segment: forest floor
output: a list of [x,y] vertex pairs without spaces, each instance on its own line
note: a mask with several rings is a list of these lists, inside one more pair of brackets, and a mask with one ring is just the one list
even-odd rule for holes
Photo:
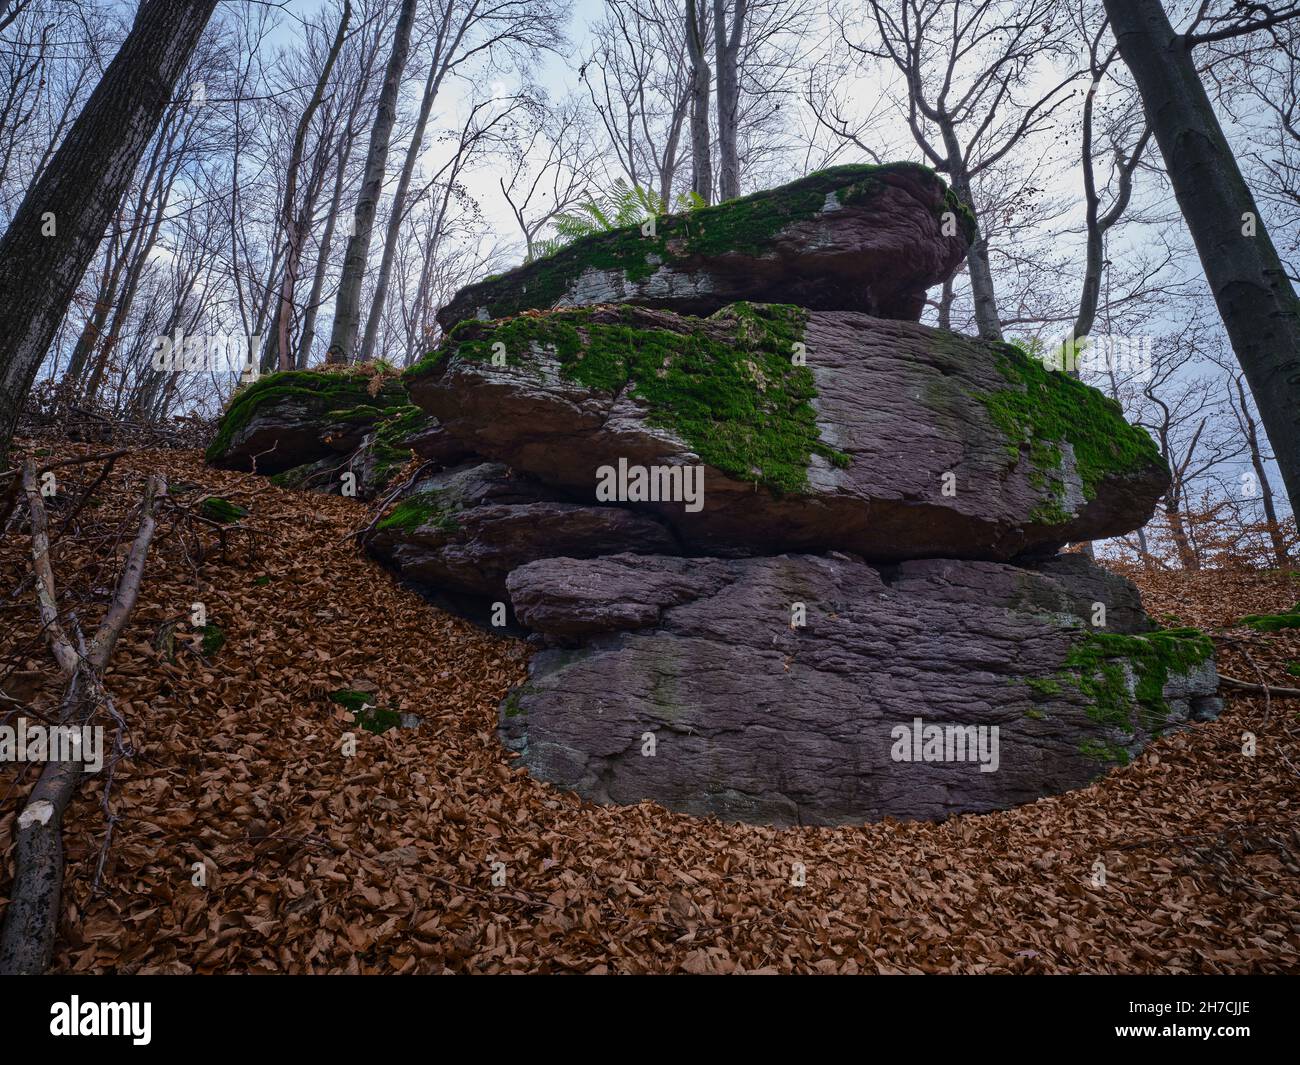
[[[999,813],[953,817],[942,824],[885,822],[856,827],[775,829],[696,819],[651,805],[601,808],[533,780],[512,765],[494,734],[498,701],[525,675],[526,647],[436,610],[361,552],[350,535],[369,520],[356,501],[277,489],[263,478],[208,469],[197,451],[142,451],[123,458],[52,554],[60,590],[86,602],[81,627],[96,622],[126,545],[111,547],[120,524],[129,541],[145,473],[164,471],[179,501],[219,494],[251,509],[222,558],[211,530],[203,532],[207,558],[164,517],[150,555],[142,594],[106,677],[135,752],[116,766],[108,806],[116,821],[106,850],[105,772],[89,778],[64,819],[69,863],[54,971],[101,972],[1030,972],[1300,972],[1300,699],[1231,694],[1222,719],[1165,736],[1140,760],[1081,790]],[[1243,614],[1286,610],[1300,598],[1300,573],[1160,573],[1131,572],[1157,621],[1203,626],[1217,637],[1221,672],[1243,680],[1300,686],[1285,668],[1300,657],[1300,629],[1264,634],[1232,625]],[[26,532],[0,540],[0,688],[38,709],[57,700],[57,675],[39,634]],[[423,724],[376,735],[357,729],[326,693],[343,688],[375,692],[377,704],[422,715]],[[13,815],[34,776],[0,768],[0,899],[12,874]],[[206,656],[187,619],[196,601],[226,639]],[[67,485],[90,482],[95,466],[68,467]],[[42,462],[95,449],[68,443]],[[357,735],[355,756],[340,752],[344,731]],[[54,529],[72,503],[50,501]],[[1242,755],[1243,732],[1256,734],[1255,756]],[[791,884],[795,862],[807,869],[805,886]]]

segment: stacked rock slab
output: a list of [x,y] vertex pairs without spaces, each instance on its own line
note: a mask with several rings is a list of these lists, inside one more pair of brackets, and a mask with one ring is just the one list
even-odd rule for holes
[[942,182],[920,166],[842,167],[755,197],[579,242],[557,255],[463,290],[440,316],[448,335],[403,381],[443,449],[376,526],[368,547],[406,576],[432,589],[506,601],[540,646],[527,681],[499,707],[500,733],[533,775],[602,802],[654,800],[681,811],[770,824],[824,824],[998,809],[1085,784],[1168,728],[1218,713],[1211,645],[1196,631],[1154,631],[1131,584],[1078,555],[1057,555],[1064,543],[1122,534],[1145,522],[1169,478],[1153,443],[1101,394],[1011,348],[917,325],[925,289],[952,274],[973,234]]

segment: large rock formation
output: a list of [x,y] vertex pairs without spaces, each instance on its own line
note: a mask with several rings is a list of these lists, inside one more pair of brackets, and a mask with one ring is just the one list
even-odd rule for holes
[[[1086,784],[1107,766],[1126,761],[1168,726],[1218,713],[1209,640],[1191,631],[1152,633],[1132,585],[1073,554],[1028,566],[927,559],[883,568],[844,556],[793,555],[734,560],[619,556],[586,561],[555,558],[524,565],[508,578],[518,619],[547,636],[551,647],[533,658],[528,683],[500,708],[502,732],[533,774],[601,802],[632,802],[649,797],[681,812],[779,824],[830,824],[888,815],[911,819],[994,809]],[[1098,602],[1106,607],[1106,628],[1093,628]]]
[[467,318],[502,318],[524,310],[602,303],[626,303],[704,315],[736,301],[795,303],[813,309],[857,310],[887,318],[919,320],[926,290],[950,276],[963,259],[975,231],[970,214],[932,171],[914,163],[838,166],[781,187],[708,208],[657,218],[652,232],[633,226],[583,238],[547,257],[466,288],[438,313],[444,330]]
[[704,319],[627,307],[583,308],[459,326],[440,349],[407,375],[412,399],[473,450],[593,502],[603,467],[703,467],[703,507],[690,510],[679,500],[632,503],[671,524],[691,551],[722,554],[839,549],[882,560],[933,556],[1006,560],[1028,553],[1048,554],[1067,542],[1117,535],[1145,523],[1168,482],[1168,470],[1146,433],[1127,424],[1118,406],[1099,392],[1010,348],[923,326],[848,312],[807,312],[793,307],[737,304]]
[[653,235],[629,229],[586,239],[550,258],[462,291],[443,313],[445,341],[397,384],[354,373],[277,375],[236,397],[209,454],[214,462],[278,473],[279,481],[323,488],[347,468],[373,493],[419,455],[412,481],[372,526],[366,548],[442,602],[477,616],[502,600],[538,646],[528,681],[500,706],[500,733],[534,775],[602,802],[659,801],[679,811],[776,824],[819,824],[997,809],[1074,787],[1131,758],[1165,728],[1218,713],[1211,645],[1195,631],[1153,631],[1131,584],[1076,555],[1053,555],[1063,543],[1126,533],[1147,520],[1170,475],[1154,446],[1105,396],[1011,348],[915,324],[925,289],[951,274],[972,235],[942,184],[921,167],[838,168],[772,192],[660,221]]

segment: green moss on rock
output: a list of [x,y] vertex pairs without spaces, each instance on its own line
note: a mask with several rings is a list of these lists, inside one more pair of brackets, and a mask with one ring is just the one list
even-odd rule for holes
[[405,404],[408,399],[397,380],[385,381],[374,397],[369,393],[374,375],[361,371],[341,369],[336,371],[283,371],[266,375],[235,393],[220,421],[215,435],[205,453],[208,461],[215,462],[226,454],[236,434],[245,427],[261,407],[297,397],[313,405],[325,417],[327,412],[352,416],[342,419],[362,421],[369,412],[377,413],[387,406]]
[[393,530],[410,532],[422,526],[432,525],[450,533],[460,527],[455,517],[457,509],[442,502],[440,491],[428,491],[414,494],[400,501],[392,511],[377,523],[376,530]]
[[1197,629],[1183,628],[1156,631],[1139,635],[1088,633],[1072,648],[1064,663],[1065,669],[1073,673],[1079,688],[1092,702],[1086,713],[1099,724],[1131,735],[1139,724],[1149,733],[1156,734],[1167,725],[1170,710],[1163,693],[1171,674],[1185,673],[1199,668],[1214,655],[1212,640]]
[[1273,632],[1285,629],[1300,628],[1300,602],[1289,610],[1275,614],[1260,615],[1256,614],[1248,615],[1240,619],[1239,624],[1249,627],[1261,632]]
[[1149,434],[1127,422],[1118,403],[1067,374],[1046,368],[1042,363],[1009,344],[997,346],[998,367],[1009,386],[992,393],[978,395],[993,421],[1006,436],[1008,457],[1014,463],[1026,448],[1032,466],[1031,483],[1051,494],[1051,499],[1036,506],[1031,519],[1042,524],[1062,524],[1072,517],[1064,504],[1066,490],[1063,445],[1069,443],[1085,500],[1095,499],[1100,483],[1108,477],[1124,477],[1166,465]]
[[521,316],[494,323],[469,320],[456,326],[441,349],[410,372],[412,377],[432,372],[447,357],[479,361],[491,360],[495,344],[504,344],[507,365],[525,367],[543,355],[558,361],[563,376],[594,390],[616,392],[631,387],[633,396],[647,404],[649,423],[675,432],[707,463],[737,479],[757,483],[783,494],[807,489],[807,468],[814,453],[843,469],[850,458],[822,441],[812,402],[817,394],[810,369],[791,363],[797,344],[802,341],[807,312],[794,306],[735,303],[704,319],[680,318],[694,328],[685,333],[646,324],[633,308],[623,308],[618,318],[583,307]]
[[1105,763],[1124,765],[1128,765],[1130,761],[1129,752],[1123,747],[1117,744],[1093,739],[1089,739],[1080,744],[1078,748],[1079,752],[1086,757]]
[[919,172],[944,190],[944,204],[956,213],[969,241],[975,237],[974,218],[933,170],[920,164],[904,162],[883,164],[848,164],[825,169],[783,186],[684,213],[658,216],[653,236],[643,234],[639,224],[583,237],[549,256],[538,259],[500,277],[488,278],[467,290],[458,302],[485,307],[489,318],[505,318],[523,310],[554,307],[583,273],[589,270],[621,271],[630,282],[650,277],[664,262],[697,256],[716,257],[729,253],[762,254],[776,235],[793,222],[817,216],[831,194],[844,206],[857,206],[868,202],[884,190],[888,173]]

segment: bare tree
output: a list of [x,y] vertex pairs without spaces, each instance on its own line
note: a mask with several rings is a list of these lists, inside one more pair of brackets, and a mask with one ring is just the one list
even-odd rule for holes
[[977,177],[1014,151],[1025,139],[1048,126],[1055,111],[1065,102],[1064,89],[1077,75],[1072,71],[1024,104],[1015,99],[1016,94],[1029,86],[1040,62],[1064,53],[1069,35],[1064,23],[1056,19],[1058,0],[871,0],[870,9],[878,35],[875,42],[854,42],[850,38],[846,16],[840,15],[839,26],[843,39],[857,54],[888,63],[903,77],[907,92],[906,115],[911,134],[927,159],[939,171],[948,174],[955,193],[981,223],[981,231],[967,255],[977,325],[981,336],[1001,340],[1002,326],[990,263],[987,227],[974,190]]
[[705,42],[708,38],[708,29],[704,13],[697,0],[686,0],[685,18],[687,50],[691,68],[690,119],[690,132],[692,167],[691,189],[705,204],[713,201],[713,178],[709,114],[712,74],[706,58]]
[[[344,0],[334,37],[311,94],[296,126],[289,155],[280,219],[286,245],[285,263],[280,286],[275,340],[278,366],[281,370],[293,369],[295,362],[290,336],[291,319],[294,307],[294,291],[300,266],[303,245],[310,222],[310,203],[298,210],[298,176],[302,167],[305,144],[312,121],[323,99],[333,71],[343,46],[352,12],[350,0]],[[317,166],[317,173],[324,169]]]
[[354,211],[353,231],[349,237],[336,298],[328,360],[333,363],[346,363],[354,357],[360,325],[360,306],[361,290],[378,202],[382,189],[391,133],[396,117],[398,93],[409,50],[412,27],[416,10],[416,0],[402,0],[394,37],[368,148],[363,183]]
[[740,114],[740,82],[739,62],[741,46],[746,29],[747,0],[733,0],[729,12],[727,0],[713,0],[713,22],[717,87],[716,95],[718,142],[719,146],[718,195],[720,201],[736,198],[740,193],[740,163],[738,155],[738,129]]
[[1159,0],[1104,0],[1121,55],[1135,79],[1181,209],[1238,360],[1248,380],[1287,487],[1293,511],[1300,507],[1300,302],[1271,239],[1198,74],[1193,52],[1197,45],[1228,40],[1270,28],[1300,16],[1300,5],[1233,4],[1227,12],[1215,13],[1213,0],[1203,0],[1188,30],[1177,34]]
[[19,410],[66,312],[74,291],[91,260],[137,164],[167,106],[173,88],[215,8],[215,0],[196,0],[179,6],[162,0],[143,0],[128,37],[43,174],[27,194],[0,242],[0,288],[7,296],[0,314],[0,455],[7,451]]
[[433,25],[429,67],[416,119],[392,201],[383,248],[363,338],[357,357],[363,361],[372,358],[380,322],[385,310],[390,276],[413,173],[422,150],[429,117],[445,79],[476,58],[490,60],[502,52],[534,53],[561,40],[558,10],[547,0],[498,0],[488,5],[479,0],[440,0]]

